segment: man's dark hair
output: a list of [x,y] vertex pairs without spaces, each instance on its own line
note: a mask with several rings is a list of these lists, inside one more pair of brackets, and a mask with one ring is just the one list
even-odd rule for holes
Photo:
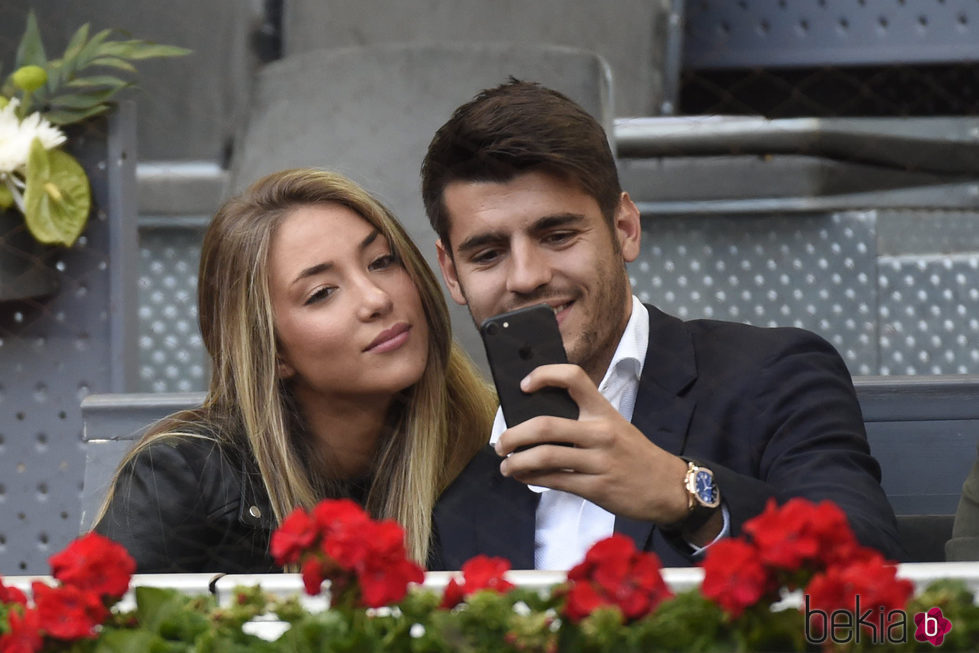
[[433,137],[421,168],[423,201],[431,225],[449,249],[449,220],[444,204],[444,190],[451,182],[506,182],[525,172],[543,171],[573,182],[596,200],[603,215],[611,228],[621,191],[614,159],[603,126],[581,107],[560,93],[537,84],[511,79],[508,83],[480,92],[474,99],[459,107]]

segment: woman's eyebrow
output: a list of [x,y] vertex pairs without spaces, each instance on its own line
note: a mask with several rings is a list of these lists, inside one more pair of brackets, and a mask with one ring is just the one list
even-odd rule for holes
[[[292,282],[294,284],[306,278],[328,271],[334,267],[333,261],[327,261],[316,264],[302,270]],[[359,250],[363,251],[373,243],[381,233],[376,227],[372,232],[365,237],[358,246]]]

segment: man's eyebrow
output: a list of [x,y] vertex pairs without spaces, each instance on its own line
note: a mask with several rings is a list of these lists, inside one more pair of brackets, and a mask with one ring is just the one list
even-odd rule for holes
[[[301,271],[293,281],[291,285],[311,276],[323,273],[328,271],[334,267],[334,263],[330,261],[315,264]],[[359,250],[363,251],[373,243],[381,233],[376,227],[368,236],[364,238],[358,246]]]
[[530,232],[535,233],[561,227],[571,226],[582,223],[586,220],[586,216],[582,214],[572,213],[561,213],[542,217],[536,221],[531,225]]

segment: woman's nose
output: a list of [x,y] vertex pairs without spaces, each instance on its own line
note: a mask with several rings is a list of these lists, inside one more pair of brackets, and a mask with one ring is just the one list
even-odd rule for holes
[[393,301],[389,293],[379,285],[370,281],[365,281],[361,286],[361,292],[362,296],[359,308],[361,319],[368,320],[387,314],[393,308]]

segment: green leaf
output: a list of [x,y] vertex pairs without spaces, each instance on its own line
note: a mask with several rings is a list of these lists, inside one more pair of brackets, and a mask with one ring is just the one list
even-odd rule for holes
[[160,57],[182,56],[192,52],[188,49],[175,46],[165,45],[139,40],[128,40],[126,41],[112,41],[104,43],[99,49],[99,56],[112,56],[130,60],[139,60]]
[[165,643],[157,634],[144,630],[107,630],[99,638],[94,653],[145,653],[149,651],[161,650]]
[[26,65],[33,65],[44,66],[47,59],[34,12],[31,10],[28,14],[25,31],[18,47],[15,59],[15,69],[19,68]]
[[165,639],[173,641],[192,642],[209,627],[208,619],[203,613],[213,606],[213,600],[209,597],[194,597],[183,594],[177,590],[166,588],[157,588],[141,586],[135,589],[137,608],[136,612],[139,622],[143,628],[159,633]]
[[88,38],[89,28],[89,23],[86,23],[77,29],[67,45],[62,58],[65,60],[70,60],[76,57],[82,50]]
[[54,97],[49,98],[48,102],[53,106],[57,108],[82,109],[86,109],[103,103],[117,93],[119,89],[113,88],[108,88],[84,93],[59,95]]
[[94,59],[98,57],[98,51],[101,45],[112,33],[112,29],[104,29],[95,34],[82,48],[78,53],[77,56],[70,59],[65,58],[66,61],[73,61],[76,68],[81,68],[87,66]]
[[46,244],[61,244],[70,247],[82,232],[87,221],[91,206],[91,196],[87,177],[81,166],[71,155],[59,150],[45,150],[39,139],[34,138],[27,163],[24,203],[26,224],[35,239]]
[[72,87],[87,87],[106,86],[118,88],[120,89],[131,85],[132,83],[118,77],[107,75],[95,75],[93,76],[76,78],[68,82],[65,86]]
[[56,126],[68,125],[106,112],[113,106],[109,104],[102,104],[86,110],[73,110],[69,109],[48,111],[43,114],[44,118]]
[[115,68],[128,71],[133,73],[137,72],[136,68],[127,61],[118,58],[105,56],[107,57],[99,57],[91,61],[90,65],[102,66]]

